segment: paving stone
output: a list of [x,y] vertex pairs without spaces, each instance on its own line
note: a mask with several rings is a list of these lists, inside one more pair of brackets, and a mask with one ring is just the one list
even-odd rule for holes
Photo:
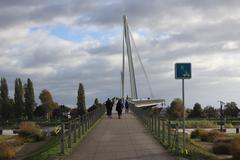
[[114,113],[112,120],[105,116],[103,119],[90,133],[83,141],[80,145],[73,149],[72,153],[65,159],[70,160],[158,160],[174,160],[178,158],[172,156],[163,149],[149,133],[134,115],[132,114],[124,114],[122,119],[117,119],[117,115]]

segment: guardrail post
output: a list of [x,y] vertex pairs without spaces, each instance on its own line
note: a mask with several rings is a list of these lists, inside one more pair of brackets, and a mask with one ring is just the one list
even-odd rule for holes
[[82,115],[81,118],[81,123],[82,135],[84,135],[84,130],[85,132],[84,125],[84,115]]
[[76,134],[76,120],[74,120],[74,136],[73,143],[76,143],[76,137],[77,139]]
[[65,127],[64,123],[61,123],[61,135],[60,146],[60,150],[61,154],[64,154],[64,150],[65,140]]
[[87,132],[88,128],[88,112],[85,116],[85,134]]
[[153,115],[151,115],[151,131],[153,132],[154,125],[153,122],[154,122],[153,119]]
[[155,129],[154,134],[157,135],[157,115],[155,115],[154,118]]
[[71,138],[72,140],[71,135],[71,130],[72,124],[70,120],[69,122],[68,135],[68,148],[71,148]]
[[175,146],[176,144],[175,148],[176,146],[176,152],[179,153],[179,135],[178,122],[176,125],[176,135]]
[[168,121],[168,146],[172,145],[171,144],[171,121]]
[[162,123],[162,142],[164,145],[165,139],[165,122],[163,118]]
[[157,132],[159,133],[157,133],[159,141],[160,139],[160,117],[158,115],[158,127]]
[[78,123],[78,137],[80,140],[81,136],[81,116],[79,116]]

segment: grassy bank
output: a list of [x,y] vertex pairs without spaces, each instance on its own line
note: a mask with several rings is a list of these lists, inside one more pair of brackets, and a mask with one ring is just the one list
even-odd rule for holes
[[[52,137],[51,137],[47,143],[42,146],[36,151],[30,154],[23,159],[26,160],[47,160],[51,158],[57,157],[62,159],[70,153],[71,153],[72,149],[76,146],[81,143],[81,142],[92,130],[101,120],[102,119],[100,119],[83,135],[82,135],[80,139],[79,140],[78,138],[76,143],[72,143],[72,148],[69,148],[65,147],[65,153],[64,155],[60,153],[60,136]],[[65,146],[67,146],[67,142],[65,140]],[[66,140],[67,139],[67,135],[65,135]],[[73,139],[73,134],[72,137]]]

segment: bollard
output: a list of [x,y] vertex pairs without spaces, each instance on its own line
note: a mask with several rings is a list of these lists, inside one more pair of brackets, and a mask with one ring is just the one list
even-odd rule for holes
[[76,143],[76,137],[77,139],[76,134],[76,120],[74,120],[74,136],[73,143]]
[[65,138],[65,128],[64,130],[65,126],[64,123],[61,123],[61,135],[60,146],[60,150],[61,154],[64,154],[64,150]]
[[72,125],[70,120],[69,122],[69,126],[68,133],[68,148],[71,148],[71,129]]

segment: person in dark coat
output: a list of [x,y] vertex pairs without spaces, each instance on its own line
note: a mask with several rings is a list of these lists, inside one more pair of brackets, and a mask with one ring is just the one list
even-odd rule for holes
[[129,111],[129,104],[127,100],[125,102],[125,112],[128,113]]
[[118,113],[118,118],[120,119],[122,114],[123,104],[121,99],[119,99],[116,106],[116,110]]
[[108,98],[106,102],[106,108],[108,117],[111,118],[112,114],[112,107],[113,105],[110,99]]

